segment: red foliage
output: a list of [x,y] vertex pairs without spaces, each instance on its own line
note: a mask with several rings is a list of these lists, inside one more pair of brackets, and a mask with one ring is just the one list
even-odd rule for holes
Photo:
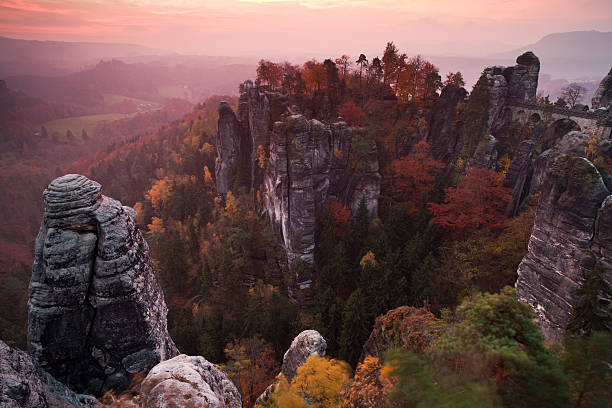
[[450,233],[453,238],[461,238],[472,232],[484,228],[499,229],[504,227],[508,220],[504,215],[504,211],[511,197],[512,189],[503,187],[501,175],[491,170],[479,168],[470,168],[467,175],[456,188],[445,188],[446,197],[443,204],[429,203],[428,206],[433,215],[432,221],[442,229]]
[[415,145],[413,152],[409,155],[393,161],[392,166],[393,195],[395,200],[406,204],[409,212],[413,213],[418,211],[423,198],[427,199],[427,195],[435,188],[433,183],[436,171],[444,167],[443,163],[436,160],[431,156],[429,143],[423,141]]
[[344,118],[347,123],[352,126],[357,126],[361,125],[362,117],[363,119],[364,114],[363,110],[352,101],[348,101],[342,105],[339,111],[340,116]]
[[347,229],[350,218],[350,210],[345,206],[344,206],[336,200],[332,200],[326,204],[326,207],[330,212],[336,222],[336,238],[341,239]]

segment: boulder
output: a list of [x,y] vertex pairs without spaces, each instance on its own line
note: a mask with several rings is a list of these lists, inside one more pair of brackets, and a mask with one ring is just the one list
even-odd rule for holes
[[240,394],[235,386],[225,373],[201,356],[188,356],[182,354],[171,359],[162,362],[153,367],[141,384],[140,389],[140,402],[143,406],[151,408],[175,408],[188,407],[211,408],[242,408],[242,402]]
[[0,406],[4,408],[56,408],[63,407],[68,408],[75,407],[80,408],[93,407],[96,401],[93,397],[76,394],[65,385],[56,380],[50,375],[39,367],[25,352],[11,348],[0,340]]
[[29,291],[28,314],[28,349],[34,360],[44,369],[76,391],[99,395],[109,389],[119,389],[128,385],[130,374],[147,370],[157,363],[179,353],[168,334],[166,320],[167,310],[162,291],[154,273],[148,246],[135,223],[135,211],[100,193],[101,185],[81,175],[69,174],[53,180],[43,194],[45,206],[42,225],[35,243],[35,257]]
[[[327,343],[320,333],[314,330],[305,330],[295,337],[289,348],[284,355],[281,369],[281,373],[289,383],[295,376],[299,367],[313,354],[322,357],[326,354]],[[276,389],[277,383],[275,382],[268,387],[256,400],[256,406],[268,401],[270,397]]]

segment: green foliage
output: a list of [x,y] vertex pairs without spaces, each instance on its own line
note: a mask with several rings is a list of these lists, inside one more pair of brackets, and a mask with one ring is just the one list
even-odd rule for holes
[[580,296],[580,301],[574,308],[567,327],[567,333],[574,335],[588,335],[595,331],[604,331],[609,330],[610,318],[606,310],[612,296],[612,291],[609,285],[603,278],[603,268],[600,261],[597,261],[593,269],[587,274],[585,283],[576,290],[576,295]]
[[608,332],[597,332],[587,337],[577,337],[567,336],[564,342],[564,350],[562,354],[563,364],[569,379],[570,388],[572,392],[572,408],[591,408],[608,406],[612,400],[612,390],[609,386],[612,382],[612,368],[609,363],[612,359],[612,334]]
[[340,338],[340,349],[339,354],[340,358],[348,362],[351,366],[355,367],[361,353],[361,349],[370,332],[370,328],[367,323],[366,312],[362,291],[357,288],[351,295],[346,303],[342,316],[343,323]]

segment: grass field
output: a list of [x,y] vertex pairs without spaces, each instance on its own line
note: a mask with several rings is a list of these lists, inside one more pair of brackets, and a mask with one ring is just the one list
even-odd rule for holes
[[76,137],[80,137],[83,129],[92,137],[94,129],[98,124],[110,122],[132,116],[134,114],[126,114],[112,113],[110,114],[105,114],[82,116],[59,119],[44,123],[40,126],[45,126],[49,134],[53,133],[55,131],[59,132],[63,137],[67,131],[69,128]]
[[154,102],[136,98],[113,94],[105,94],[103,95],[104,99],[104,102],[109,105],[119,103],[124,101],[122,100],[127,100],[131,101],[137,105],[140,104],[150,104],[154,103]]

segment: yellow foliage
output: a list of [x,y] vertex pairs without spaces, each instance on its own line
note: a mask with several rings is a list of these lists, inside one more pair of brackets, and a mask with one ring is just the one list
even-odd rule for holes
[[238,216],[239,212],[239,203],[237,198],[233,195],[231,191],[229,191],[226,196],[226,200],[225,209],[226,213],[228,214],[230,218],[234,219]]
[[212,176],[208,168],[208,166],[204,166],[203,170],[204,172],[204,179],[205,185],[210,186],[214,185],[213,184],[213,181]]
[[256,154],[257,156],[257,160],[260,168],[263,169],[265,168],[267,160],[266,153],[264,148],[262,145],[258,145]]
[[360,265],[362,269],[366,267],[369,263],[372,266],[376,266],[377,263],[375,257],[374,253],[372,251],[368,251],[361,259],[360,261]]
[[137,202],[133,207],[133,208],[136,212],[137,213],[136,222],[141,225],[143,224],[144,207],[143,204],[141,202]]
[[505,176],[507,172],[511,162],[511,160],[507,153],[502,157],[501,157],[498,163],[498,165],[501,169],[501,174],[503,174]]
[[163,203],[168,198],[170,194],[171,184],[169,177],[164,178],[156,181],[151,188],[146,194],[146,198],[151,201],[152,206],[156,211],[160,210]]
[[302,397],[291,390],[290,386],[288,382],[285,377],[281,374],[279,375],[275,392],[272,394],[271,398],[274,403],[277,407],[290,408],[305,408],[308,406],[305,401]]
[[585,152],[586,155],[589,160],[591,160],[597,156],[599,152],[598,142],[598,138],[592,137],[587,143],[584,148]]
[[[320,357],[316,355],[311,355],[302,366],[298,368],[296,377],[292,380],[289,390],[284,396],[287,400],[298,404],[300,400],[309,402],[305,405],[301,405],[315,408],[329,408],[341,406],[342,400],[341,392],[344,387],[350,380],[350,368],[347,363],[337,360]],[[277,400],[278,407],[286,407],[284,399]],[[300,407],[300,405],[295,405],[293,406]]]

